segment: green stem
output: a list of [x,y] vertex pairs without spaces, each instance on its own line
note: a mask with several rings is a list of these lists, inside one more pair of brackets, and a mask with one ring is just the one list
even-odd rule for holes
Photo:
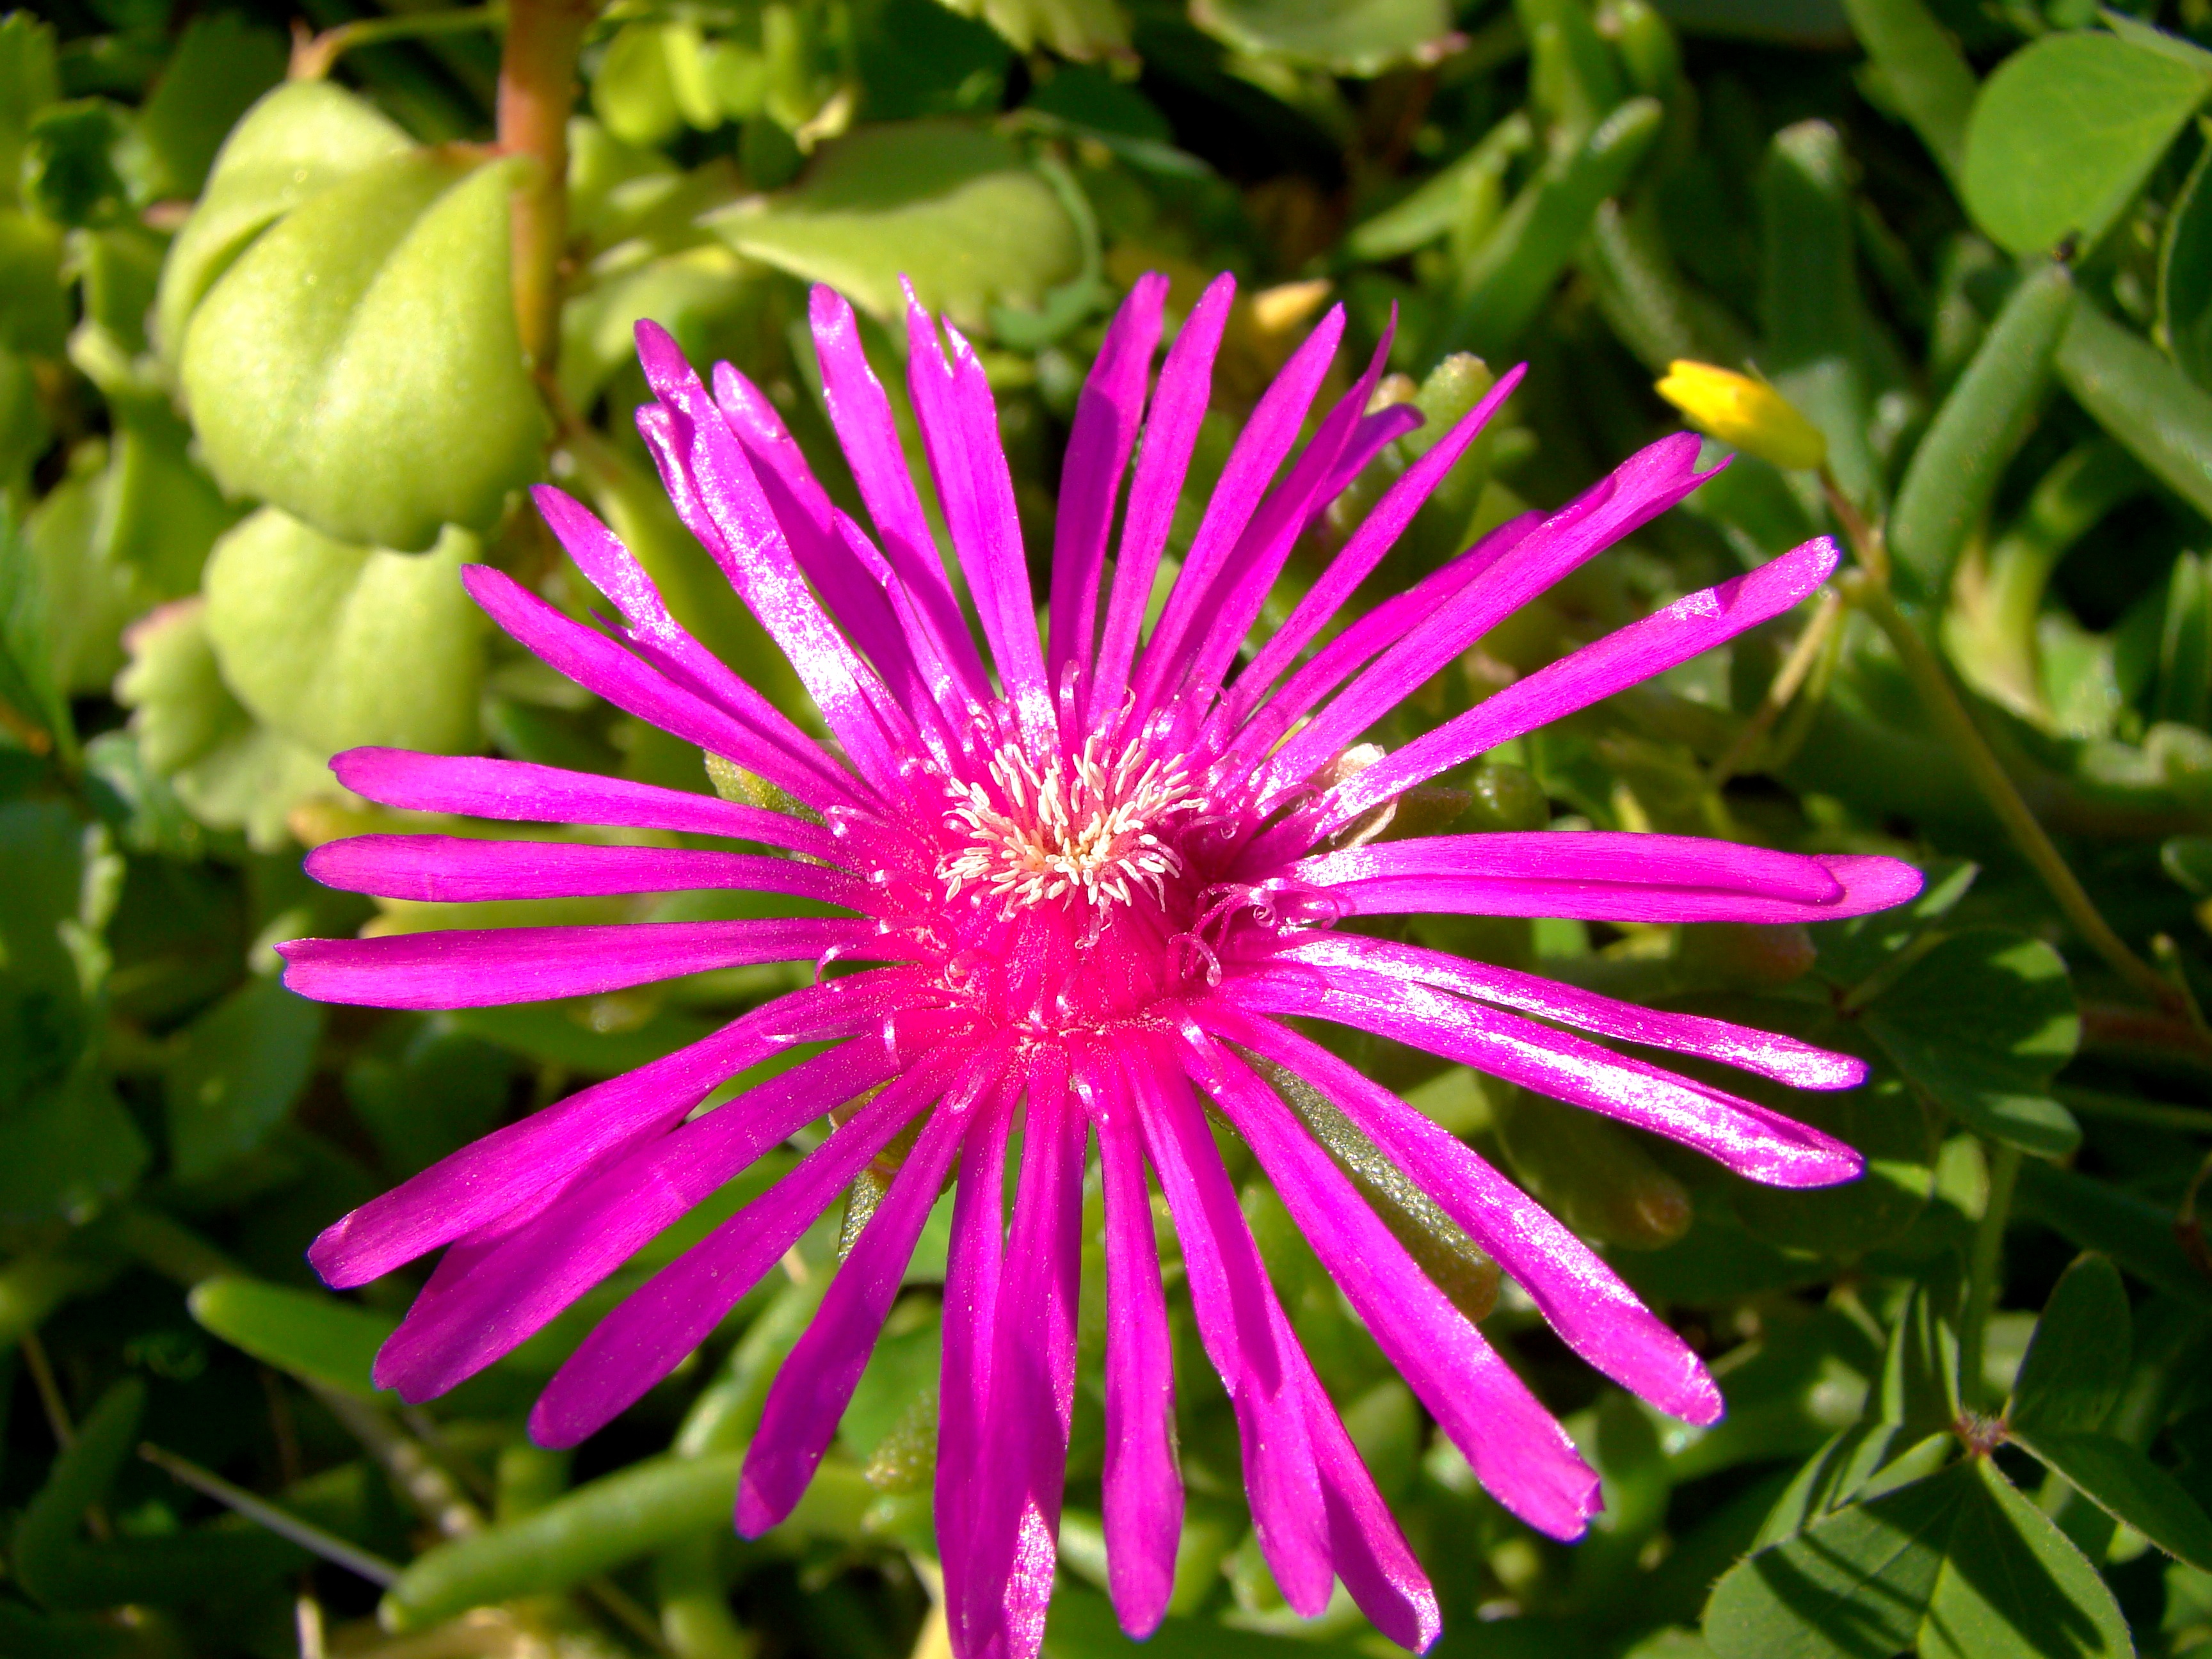
[[1938,734],[1959,758],[2016,848],[2039,875],[2074,928],[2122,977],[2168,1012],[2186,1018],[2186,1006],[2173,987],[2123,940],[2105,919],[2032,811],[1958,696],[1942,665],[1917,629],[1902,615],[1884,585],[1862,569],[1838,577],[1838,586],[1882,629]]
[[2000,1293],[2003,1239],[2022,1155],[2019,1148],[2006,1143],[1984,1142],[1989,1172],[1987,1198],[1973,1238],[1960,1347],[1960,1404],[1971,1410],[1981,1403],[1984,1392],[1983,1370],[1988,1324]]
[[513,282],[517,319],[525,354],[541,379],[550,375],[558,343],[562,260],[567,243],[567,126],[576,92],[576,58],[597,9],[596,0],[518,0],[510,9],[496,98],[498,143],[502,153],[527,158],[536,164],[514,196]]

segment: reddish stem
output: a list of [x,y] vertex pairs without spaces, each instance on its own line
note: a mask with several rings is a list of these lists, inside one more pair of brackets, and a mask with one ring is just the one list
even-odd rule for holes
[[516,313],[523,348],[531,365],[542,377],[552,368],[557,347],[562,261],[567,242],[567,125],[576,91],[575,64],[585,33],[597,10],[596,0],[514,0],[510,6],[498,88],[497,128],[500,149],[505,154],[527,157],[535,164],[514,196],[513,280]]

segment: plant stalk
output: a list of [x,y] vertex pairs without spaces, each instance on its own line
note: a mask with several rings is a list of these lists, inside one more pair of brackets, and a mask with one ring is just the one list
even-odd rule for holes
[[597,9],[596,0],[515,0],[510,7],[498,85],[497,134],[500,150],[535,163],[513,197],[513,279],[517,321],[526,356],[541,380],[550,374],[558,348],[562,264],[567,244],[567,125],[575,100],[577,55]]
[[2130,947],[2108,924],[2027,805],[1955,692],[1946,671],[1920,633],[1899,611],[1884,585],[1863,568],[1845,573],[1837,580],[1845,596],[1870,616],[1890,641],[1920,701],[1948,746],[1956,754],[2018,850],[2034,869],[2075,930],[2123,978],[2168,1012],[2186,1018],[2187,1005],[2173,986]]

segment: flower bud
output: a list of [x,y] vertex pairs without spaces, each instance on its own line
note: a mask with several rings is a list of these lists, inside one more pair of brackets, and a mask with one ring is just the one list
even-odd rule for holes
[[1809,421],[1765,381],[1715,366],[1687,360],[1675,360],[1656,388],[1661,396],[1681,411],[1689,423],[1708,435],[1785,471],[1808,471],[1820,468],[1826,461],[1826,438]]

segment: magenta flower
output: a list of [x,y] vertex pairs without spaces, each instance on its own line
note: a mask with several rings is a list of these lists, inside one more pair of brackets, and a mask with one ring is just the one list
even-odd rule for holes
[[[307,867],[329,885],[394,898],[467,901],[738,888],[819,902],[850,915],[436,933],[283,945],[293,988],[323,1000],[426,1010],[584,995],[737,963],[813,962],[816,979],[689,1047],[492,1133],[335,1224],[310,1254],[332,1286],[357,1286],[442,1245],[446,1252],[376,1368],[407,1399],[436,1395],[514,1347],[755,1158],[832,1110],[836,1127],[787,1176],[618,1305],[557,1372],[531,1418],[544,1443],[582,1440],[665,1376],[902,1131],[919,1133],[768,1397],[737,1496],[737,1527],[757,1534],[790,1512],[833,1436],[933,1201],[957,1171],[945,1297],[936,1523],[956,1652],[1034,1656],[1050,1589],[1072,1402],[1085,1148],[1094,1139],[1104,1189],[1108,1317],[1104,1515],[1113,1599],[1128,1632],[1149,1633],[1166,1607],[1181,1522],[1170,1341],[1147,1184],[1171,1210],[1201,1340],[1234,1404],[1257,1538],[1290,1605],[1316,1613],[1338,1578],[1382,1632],[1418,1650],[1439,1629],[1436,1599],[1291,1331],[1209,1133],[1202,1101],[1233,1124],[1376,1340],[1498,1501],[1544,1534],[1572,1539],[1598,1507],[1598,1482],[1557,1423],[1415,1262],[1256,1067],[1304,1076],[1503,1266],[1589,1364],[1667,1412],[1708,1424],[1723,1405],[1705,1369],[1590,1249],[1467,1147],[1293,1027],[1302,1015],[1374,1032],[1696,1147],[1754,1181],[1809,1188],[1852,1178],[1860,1157],[1814,1129],[1592,1040],[1693,1054],[1808,1089],[1856,1085],[1858,1062],[1723,1021],[1645,1010],[1520,973],[1338,928],[1348,918],[1418,911],[1636,921],[1796,922],[1860,915],[1917,890],[1908,866],[1655,835],[1508,833],[1369,842],[1384,808],[1410,787],[1772,618],[1819,586],[1838,555],[1818,540],[1570,654],[1391,754],[1352,749],[1376,720],[1519,606],[1697,486],[1695,437],[1664,439],[1557,513],[1524,514],[1330,638],[1324,630],[1517,380],[1510,375],[1395,483],[1282,626],[1247,659],[1243,643],[1298,535],[1413,416],[1365,412],[1384,354],[1291,454],[1345,326],[1334,311],[1287,362],[1240,435],[1156,624],[1143,628],[1233,291],[1218,279],[1182,325],[1147,399],[1166,284],[1148,276],[1121,308],[1081,395],[1067,451],[1042,639],[991,393],[971,347],[909,305],[910,385],[939,502],[989,660],[947,575],[845,301],[817,288],[811,313],[828,407],[875,533],[835,507],[762,394],[725,363],[708,390],[657,326],[638,330],[654,403],[638,416],[678,509],[805,680],[835,744],[815,741],[677,626],[639,564],[587,511],[550,488],[538,503],[578,566],[622,614],[612,636],[574,622],[489,567],[465,572],[471,593],[523,646],[609,702],[775,784],[804,815],[520,763],[356,749],[332,763],[350,789],[398,809],[667,832],[662,847],[368,835],[318,848]],[[690,1114],[732,1074],[799,1042],[831,1046],[711,1112]],[[1143,439],[1109,577],[1112,520],[1141,427]],[[1017,1121],[1020,1150],[1010,1226],[1002,1188]],[[674,845],[678,835],[754,843],[751,853]]]

